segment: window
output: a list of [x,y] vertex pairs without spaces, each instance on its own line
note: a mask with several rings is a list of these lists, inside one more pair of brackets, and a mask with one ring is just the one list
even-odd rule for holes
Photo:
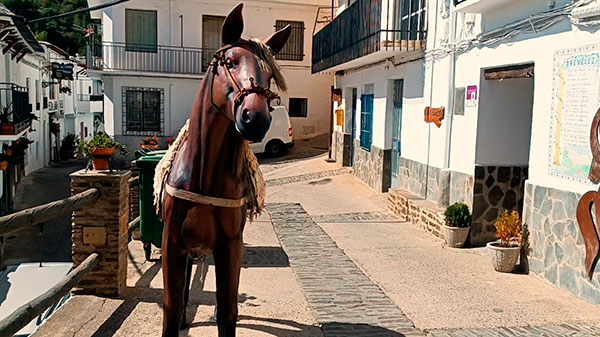
[[124,134],[135,134],[139,135],[146,134],[161,134],[163,127],[163,112],[164,90],[153,88],[136,88],[124,87],[123,90],[123,109]]
[[308,99],[306,98],[290,98],[289,101],[289,116],[292,117],[302,117],[306,118],[307,117],[307,113]]
[[371,90],[367,90],[367,86],[365,86],[365,92],[361,97],[361,118],[360,147],[368,151],[371,151],[372,137],[372,130],[373,108],[374,96],[372,93],[372,84],[371,86]]
[[276,55],[276,59],[285,60],[302,61],[304,56],[304,22],[298,21],[294,21],[276,20],[276,31],[282,29],[288,25],[291,25],[292,31],[290,37],[287,42],[283,49]]
[[126,51],[145,52],[151,52],[155,53],[157,50],[157,12],[148,10],[138,10],[126,9],[125,27],[126,33]]

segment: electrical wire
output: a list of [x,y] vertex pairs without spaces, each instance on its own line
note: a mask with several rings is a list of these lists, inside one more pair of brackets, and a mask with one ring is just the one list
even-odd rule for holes
[[443,47],[426,51],[425,58],[426,63],[444,58],[449,55],[463,53],[473,48],[491,46],[513,38],[521,34],[534,34],[546,30],[567,18],[574,24],[580,26],[590,26],[600,24],[600,20],[591,20],[583,22],[571,17],[571,11],[575,8],[586,5],[595,0],[580,0],[571,4],[536,14],[485,33],[481,33],[477,37],[460,41],[452,44],[447,44]]

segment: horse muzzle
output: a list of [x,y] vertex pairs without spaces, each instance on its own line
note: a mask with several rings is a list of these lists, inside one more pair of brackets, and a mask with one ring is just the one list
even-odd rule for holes
[[262,141],[270,127],[271,120],[272,118],[269,112],[265,111],[258,112],[249,110],[247,107],[242,106],[236,116],[235,123],[237,132],[245,139],[252,142],[258,142]]

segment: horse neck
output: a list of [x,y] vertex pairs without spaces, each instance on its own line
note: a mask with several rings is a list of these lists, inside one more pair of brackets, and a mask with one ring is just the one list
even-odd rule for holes
[[209,194],[217,181],[220,177],[235,177],[237,172],[236,165],[241,139],[235,130],[233,123],[211,103],[210,81],[208,80],[203,83],[190,118],[190,132],[187,140],[190,151],[188,162],[191,167],[192,189]]

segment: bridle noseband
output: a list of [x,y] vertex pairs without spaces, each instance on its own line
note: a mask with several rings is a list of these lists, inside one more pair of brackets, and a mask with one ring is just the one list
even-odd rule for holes
[[213,76],[211,86],[211,101],[214,106],[226,116],[234,121],[234,116],[230,116],[214,104],[213,95],[214,76],[218,76],[218,67],[222,66],[229,81],[235,89],[234,104],[234,109],[242,103],[246,96],[252,94],[256,94],[263,97],[267,100],[267,104],[270,110],[272,109],[270,103],[273,100],[277,100],[280,105],[280,97],[278,93],[272,91],[268,88],[262,87],[256,83],[253,77],[249,77],[250,87],[241,87],[233,76],[228,66],[230,60],[225,55],[226,51],[235,47],[241,47],[251,52],[256,55],[253,44],[246,40],[240,39],[238,42],[226,45],[217,50],[211,63]]

